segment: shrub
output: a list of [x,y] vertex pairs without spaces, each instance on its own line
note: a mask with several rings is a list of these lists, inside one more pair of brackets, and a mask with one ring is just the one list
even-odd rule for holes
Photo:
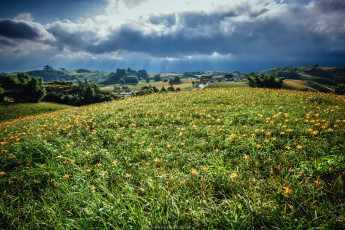
[[283,78],[276,78],[276,73],[270,74],[269,76],[264,74],[250,73],[251,74],[246,74],[245,76],[247,79],[247,83],[250,87],[267,88],[282,88]]

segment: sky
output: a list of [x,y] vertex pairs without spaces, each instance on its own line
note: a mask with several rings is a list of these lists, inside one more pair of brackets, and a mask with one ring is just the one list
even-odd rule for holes
[[277,67],[313,65],[328,66],[345,66],[345,0],[173,0],[12,0],[0,0],[0,72],[25,71],[39,69],[48,64],[56,68],[77,69],[82,68],[94,70],[114,71],[119,68],[145,69],[149,72],[156,73],[211,70],[251,72]]

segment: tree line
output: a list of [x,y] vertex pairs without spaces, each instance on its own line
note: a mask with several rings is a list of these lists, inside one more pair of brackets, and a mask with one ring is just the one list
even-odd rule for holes
[[101,90],[97,84],[93,83],[89,83],[85,78],[84,82],[77,78],[77,85],[70,81],[55,81],[44,83],[41,77],[31,77],[24,73],[18,73],[14,75],[1,73],[0,76],[0,103],[4,102],[6,97],[7,101],[19,103],[34,103],[42,101],[60,103],[79,106],[118,99],[119,97],[109,92]]

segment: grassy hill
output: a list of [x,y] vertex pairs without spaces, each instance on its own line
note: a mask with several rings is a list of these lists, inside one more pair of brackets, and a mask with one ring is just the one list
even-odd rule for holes
[[57,80],[63,80],[72,81],[76,79],[76,77],[78,77],[82,79],[85,78],[89,80],[91,82],[100,82],[105,80],[109,74],[111,72],[101,71],[95,71],[83,69],[79,69],[77,70],[40,70],[28,71],[27,74],[34,77],[42,77],[45,82],[47,82]]
[[[294,80],[288,79],[283,82],[283,86],[282,87],[283,89],[287,89],[301,91],[320,92],[329,93],[333,93],[334,91],[333,89],[323,85],[317,83],[312,81]],[[215,82],[217,83],[212,83],[207,85],[206,88],[225,88],[244,87],[249,87],[249,85],[245,82]]]
[[313,81],[319,84],[335,87],[339,83],[345,83],[345,67],[326,67],[310,66],[298,67],[300,68],[292,67],[288,67],[276,68],[263,71],[261,72],[266,74],[277,73],[279,77],[283,77],[287,79],[295,79],[307,81]]
[[72,106],[65,105],[53,103],[41,102],[43,103],[39,103],[7,104],[1,104],[0,107],[0,122],[2,122],[15,119],[22,118],[29,116],[31,116],[43,113],[51,112],[64,109],[73,108]]
[[210,229],[305,229],[310,228],[345,229],[345,174],[345,122],[344,117],[345,97],[332,94],[247,88],[211,89],[158,94],[60,111],[50,114],[43,114],[12,122],[0,123],[0,227],[4,229],[87,229],[91,228],[108,229],[148,229],[159,227],[179,228],[179,226]]

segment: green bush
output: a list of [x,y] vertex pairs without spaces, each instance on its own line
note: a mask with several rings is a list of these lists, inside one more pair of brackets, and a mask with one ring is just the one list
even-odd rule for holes
[[261,74],[253,73],[249,73],[251,74],[246,74],[245,76],[247,80],[247,84],[251,87],[266,88],[282,88],[283,78],[276,78],[276,73],[273,73],[269,75],[267,75],[260,73]]

